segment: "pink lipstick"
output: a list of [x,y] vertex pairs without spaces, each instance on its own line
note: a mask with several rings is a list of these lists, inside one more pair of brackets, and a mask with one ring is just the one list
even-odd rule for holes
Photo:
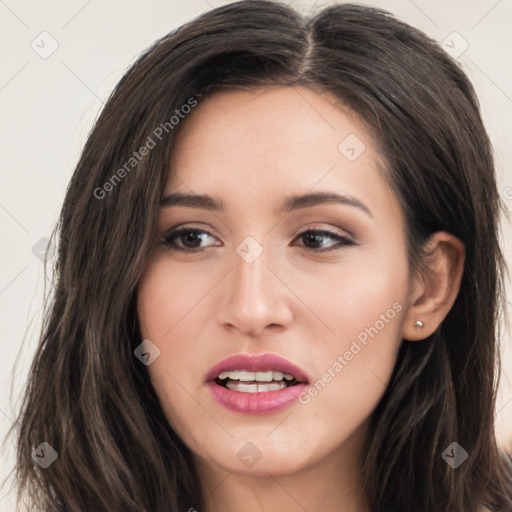
[[285,359],[273,354],[264,354],[256,355],[241,354],[227,358],[216,365],[208,372],[205,380],[214,400],[228,410],[245,414],[266,414],[278,412],[291,405],[297,398],[309,385],[310,379],[302,369]]

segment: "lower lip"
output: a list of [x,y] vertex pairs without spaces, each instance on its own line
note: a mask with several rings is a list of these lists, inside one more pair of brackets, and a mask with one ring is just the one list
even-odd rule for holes
[[253,393],[249,393],[234,391],[219,385],[215,381],[208,382],[209,389],[215,401],[229,410],[245,414],[263,414],[274,413],[285,409],[293,403],[303,391],[308,388],[308,384],[303,383],[281,389],[281,390]]

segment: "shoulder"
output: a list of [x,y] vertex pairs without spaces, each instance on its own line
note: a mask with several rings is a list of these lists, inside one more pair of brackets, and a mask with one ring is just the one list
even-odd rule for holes
[[492,512],[489,508],[483,505],[480,505],[479,510],[478,508],[478,512]]

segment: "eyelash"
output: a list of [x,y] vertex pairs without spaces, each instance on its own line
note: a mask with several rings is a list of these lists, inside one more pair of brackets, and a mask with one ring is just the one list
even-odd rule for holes
[[[214,236],[207,231],[199,228],[183,227],[178,229],[166,231],[163,235],[163,240],[159,243],[165,246],[168,250],[191,254],[204,251],[207,248],[198,248],[194,249],[188,248],[178,248],[174,240],[184,235],[191,233],[198,234],[205,233],[209,236]],[[298,234],[296,238],[307,235],[319,236],[326,236],[338,241],[333,247],[325,249],[310,249],[306,247],[304,248],[314,253],[323,253],[340,250],[344,247],[357,245],[354,241],[349,238],[329,230],[323,229],[308,229]]]

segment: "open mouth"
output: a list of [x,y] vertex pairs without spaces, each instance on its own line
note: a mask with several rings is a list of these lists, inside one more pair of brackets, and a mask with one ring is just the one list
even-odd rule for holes
[[300,381],[290,374],[275,370],[253,372],[245,370],[235,370],[231,371],[222,371],[215,380],[218,385],[231,390],[246,393],[257,393],[273,391],[277,391],[297,385]]
[[297,397],[307,388],[311,379],[303,369],[280,356],[269,353],[263,354],[239,354],[229,357],[212,367],[205,377],[205,382],[214,400],[229,411],[244,414],[270,414],[279,412],[292,405],[297,401]]

